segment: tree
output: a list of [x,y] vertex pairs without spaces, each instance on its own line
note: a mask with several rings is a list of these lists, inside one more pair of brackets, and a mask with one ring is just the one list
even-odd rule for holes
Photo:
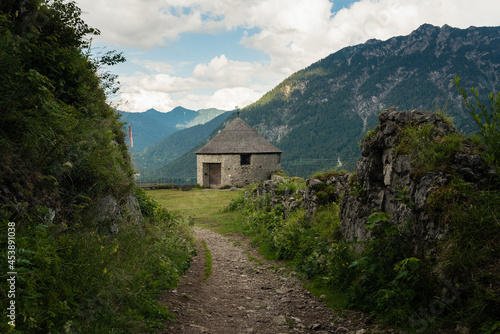
[[[89,37],[99,34],[99,30],[89,27],[81,18],[81,11],[74,2],[67,2],[60,0],[10,0],[0,2],[0,158],[0,184],[17,184],[26,189],[37,189],[40,193],[32,192],[34,202],[41,204],[45,201],[63,201],[78,204],[82,196],[95,200],[107,193],[121,194],[131,187],[133,174],[119,116],[106,102],[106,92],[116,91],[116,77],[107,72],[99,73],[102,65],[113,65],[125,60],[121,54],[112,51],[97,59],[91,55]],[[58,190],[48,189],[43,185],[49,181]]]
[[500,164],[500,92],[494,93],[490,93],[488,97],[491,105],[488,110],[485,104],[480,101],[478,89],[473,87],[470,89],[472,96],[470,99],[465,90],[460,85],[458,76],[456,76],[454,82],[457,87],[459,93],[462,97],[464,101],[462,104],[469,110],[469,113],[473,118],[479,128],[482,139],[489,150],[488,157],[490,161],[498,165]]

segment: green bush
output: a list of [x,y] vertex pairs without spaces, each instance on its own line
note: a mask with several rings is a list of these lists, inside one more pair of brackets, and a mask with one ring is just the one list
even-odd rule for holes
[[[0,178],[0,256],[7,258],[7,225],[15,222],[17,259],[14,265],[17,272],[16,301],[16,326],[14,330],[3,321],[0,325],[0,332],[49,333],[95,333],[112,332],[135,333],[151,330],[172,317],[165,307],[158,305],[157,298],[160,292],[175,285],[179,277],[186,269],[193,251],[192,236],[188,224],[162,209],[139,190],[136,194],[145,218],[142,222],[129,221],[127,217],[115,222],[121,231],[115,236],[100,235],[84,213],[103,198],[110,195],[120,201],[134,193],[133,171],[124,138],[123,126],[116,111],[106,103],[106,93],[116,91],[115,76],[102,72],[102,66],[116,64],[124,60],[120,54],[109,52],[99,59],[92,58],[88,36],[99,34],[80,19],[81,11],[74,2],[58,0],[23,0],[0,2]],[[4,320],[9,302],[6,277],[7,263],[1,262],[0,303]]]
[[396,154],[405,154],[410,156],[415,175],[422,175],[430,171],[446,171],[454,155],[461,151],[462,146],[467,143],[472,143],[468,139],[457,133],[452,133],[439,138],[433,135],[436,127],[432,124],[427,123],[421,126],[409,125],[401,131],[402,138],[395,150]]
[[289,216],[283,224],[274,230],[272,234],[272,245],[278,258],[281,259],[293,259],[295,255],[303,243],[305,230],[301,221],[303,218],[304,212],[302,209],[294,212],[291,216]]
[[479,97],[479,91],[475,88],[471,88],[472,99],[470,99],[466,92],[460,85],[458,76],[456,76],[454,81],[459,93],[463,99],[463,105],[469,110],[469,114],[471,115],[478,126],[484,143],[489,149],[486,156],[489,162],[497,164],[497,167],[500,163],[500,92],[494,93],[490,93],[488,97],[490,104],[489,111],[484,103],[482,103]]
[[[335,307],[348,307],[368,312],[386,323],[398,325],[410,332],[435,332],[443,330],[457,322],[464,324],[473,331],[494,332],[500,309],[498,284],[499,268],[496,262],[500,253],[497,240],[500,234],[499,216],[499,193],[493,182],[489,190],[480,190],[474,185],[457,178],[431,192],[426,210],[436,223],[449,232],[442,240],[428,246],[424,253],[416,254],[411,246],[413,241],[411,221],[405,226],[395,225],[387,213],[375,212],[366,219],[366,228],[371,231],[372,237],[365,241],[345,242],[340,232],[339,206],[325,195],[314,215],[307,216],[304,209],[300,208],[284,216],[280,204],[272,208],[270,197],[240,197],[231,203],[231,211],[240,213],[238,220],[243,228],[253,239],[253,243],[261,248],[269,258],[288,260],[306,278],[312,281],[315,289],[319,289]],[[434,142],[419,137],[432,127],[409,128],[406,138],[400,149],[405,150],[416,145],[427,161],[421,163],[422,170],[447,170],[451,157],[467,139],[454,136]],[[400,189],[396,199],[410,206],[407,189]],[[319,192],[330,193],[326,184]],[[256,188],[251,186],[247,191],[251,194]],[[412,143],[410,138],[414,138],[418,143]]]
[[[148,199],[141,198],[141,207],[151,207],[142,223],[122,222],[120,232],[115,236],[101,235],[84,227],[72,227],[64,233],[57,233],[56,226],[44,224],[24,224],[24,228],[17,228],[16,240],[18,281],[16,299],[18,306],[15,331],[41,332],[62,331],[66,327],[71,332],[94,333],[115,330],[125,333],[134,333],[149,328],[158,327],[165,321],[173,318],[166,308],[159,305],[157,300],[160,293],[175,286],[180,276],[188,267],[194,248],[193,236],[187,222],[173,218],[170,214]],[[3,283],[0,287],[3,293],[0,303],[4,311],[9,300],[5,296],[6,288]],[[2,237],[1,243],[2,251],[7,249],[6,238]],[[5,230],[8,220],[3,220],[1,230]],[[2,272],[9,272],[2,265]],[[10,329],[3,324],[5,332]],[[8,255],[3,251],[2,256]]]

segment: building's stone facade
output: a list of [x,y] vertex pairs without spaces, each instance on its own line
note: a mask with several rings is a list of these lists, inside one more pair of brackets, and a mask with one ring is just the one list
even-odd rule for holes
[[277,148],[246,123],[239,117],[237,117],[206,144],[202,148],[195,152],[197,156],[197,181],[201,186],[215,188],[228,185],[240,187],[251,183],[258,182],[268,179],[273,171],[281,170],[281,155],[282,151]]
[[[255,153],[250,155],[250,164],[242,164],[242,159],[241,154],[201,154],[197,155],[197,182],[203,187],[218,187],[227,185],[241,187],[254,182],[259,182],[270,178],[271,172],[281,170],[281,153]],[[220,164],[220,184],[214,183],[210,184],[210,173],[209,164]]]

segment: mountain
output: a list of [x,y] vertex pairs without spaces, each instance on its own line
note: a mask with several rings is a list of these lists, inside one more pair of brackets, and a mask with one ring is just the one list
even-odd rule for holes
[[[133,160],[136,170],[140,173],[163,166],[174,160],[191,148],[204,139],[228,117],[231,112],[226,112],[203,124],[195,125],[191,127],[177,131],[169,135],[158,142],[148,147],[139,154],[134,157]],[[200,120],[209,113],[203,113],[191,121],[191,124],[194,124],[196,119]],[[213,109],[216,115],[220,110]]]
[[[467,133],[475,130],[474,122],[461,104],[461,100],[452,81],[457,74],[463,87],[477,87],[483,96],[498,90],[500,79],[500,27],[471,27],[467,29],[459,29],[448,26],[438,27],[425,24],[406,36],[393,37],[385,41],[370,40],[363,44],[347,47],[290,76],[255,103],[241,110],[241,117],[275,145],[283,151],[282,167],[287,174],[307,177],[316,172],[333,168],[353,170],[360,156],[358,143],[367,131],[375,128],[378,114],[387,107],[394,106],[400,109],[443,110],[454,118],[454,123],[460,131]],[[195,179],[195,152],[191,150],[174,161],[150,174],[154,177]],[[211,135],[216,135],[217,129]]]
[[[159,122],[154,116],[153,112],[160,113],[153,109],[143,113],[136,113],[120,112],[122,116],[121,120],[127,123],[127,128],[129,123],[132,129],[133,143],[133,147],[129,149],[133,153],[139,153],[147,147],[157,142],[166,136],[176,131],[177,131],[176,127],[171,125],[167,125],[162,122]],[[128,128],[126,132],[127,134],[126,143],[129,144]]]
[[226,111],[218,109],[212,108],[208,109],[202,109],[197,111],[197,113],[196,117],[187,122],[183,124],[178,124],[177,127],[183,128],[187,128],[195,126],[200,124],[204,124],[218,116],[227,113]]
[[[181,129],[208,122],[215,117],[225,112],[225,111],[217,109],[205,109],[197,111],[184,108],[179,106],[168,112],[161,112],[154,109],[150,109],[141,113],[119,112],[122,116],[122,121],[132,125],[132,131],[134,146],[131,150],[132,153],[137,154],[141,152],[146,148],[156,143],[167,136]],[[128,128],[126,141],[128,142]]]

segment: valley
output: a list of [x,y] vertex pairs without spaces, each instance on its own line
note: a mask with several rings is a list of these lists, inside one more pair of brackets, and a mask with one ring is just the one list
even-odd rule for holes
[[[478,129],[461,103],[461,99],[453,83],[453,77],[459,76],[464,87],[477,87],[483,99],[500,84],[500,27],[471,27],[467,29],[459,29],[448,26],[438,27],[425,24],[406,36],[394,37],[384,41],[371,39],[365,43],[344,48],[290,76],[254,103],[240,110],[241,118],[283,152],[282,167],[286,174],[309,178],[314,173],[332,170],[354,171],[356,163],[361,156],[358,144],[368,130],[373,130],[377,123],[377,115],[392,105],[399,109],[441,111],[450,116],[461,133],[468,134]],[[179,183],[196,183],[195,152],[236,116],[234,112],[208,134],[206,138],[190,147],[184,146],[172,161],[147,167],[141,171],[141,178],[145,180],[172,179]],[[157,144],[155,151],[161,146],[176,145],[166,142]]]
[[[170,31],[172,40],[155,40],[172,52],[170,60],[149,51],[108,51],[97,38],[124,37],[116,46],[155,35],[144,27],[133,34],[141,16],[154,26],[153,17],[186,21],[194,11],[141,1],[141,10],[132,10],[127,1],[119,4],[135,20],[124,20],[126,31],[104,14],[108,8],[91,1],[0,1],[0,246],[3,256],[0,287],[1,333],[25,333],[279,333],[497,333],[500,328],[500,154],[500,27],[472,27],[463,29],[425,24],[408,34],[345,47],[309,65],[301,71],[280,69],[267,73],[275,65],[264,60],[278,53],[260,52],[260,59],[250,63],[252,53],[221,55],[185,62],[185,55],[204,56],[214,37],[226,41],[227,34],[197,33],[195,51],[183,54],[174,38],[194,37],[192,30],[176,35],[173,29],[158,24],[162,33]],[[130,57],[122,96],[132,112],[149,108],[143,102],[168,110],[195,97],[197,106],[234,106],[233,99],[255,101],[260,87],[276,86],[252,104],[235,112],[216,109],[191,110],[179,106],[165,113],[153,109],[137,114],[119,112],[111,102],[121,83],[107,68],[124,63]],[[224,166],[225,176],[235,176],[236,166],[260,177],[244,179],[245,188],[201,189],[196,183],[195,152],[218,134],[227,151],[209,151],[199,175],[218,187],[223,164],[216,155],[235,158],[232,166]],[[239,20],[231,31],[241,50],[259,49],[248,45],[268,29]],[[165,180],[189,186],[174,190],[144,190],[136,185],[136,180]],[[269,164],[251,164],[268,140],[278,148]],[[200,8],[202,28],[229,21],[201,7],[216,4],[205,2]],[[228,136],[221,130],[236,118],[239,125],[249,124]],[[361,1],[338,13],[356,10],[362,6],[383,5],[383,1]],[[100,18],[106,27],[102,33],[82,20]],[[292,44],[286,44],[284,65],[294,58]],[[321,9],[327,20],[326,28],[335,26],[336,17]],[[277,17],[263,18],[259,9],[254,13],[274,27]],[[246,140],[239,153],[231,143]],[[80,4],[97,6],[92,12],[80,9]],[[321,35],[306,46],[318,45],[326,36]],[[249,10],[251,1],[233,10]],[[124,130],[133,127],[130,139]],[[266,85],[279,72],[279,78]]]

